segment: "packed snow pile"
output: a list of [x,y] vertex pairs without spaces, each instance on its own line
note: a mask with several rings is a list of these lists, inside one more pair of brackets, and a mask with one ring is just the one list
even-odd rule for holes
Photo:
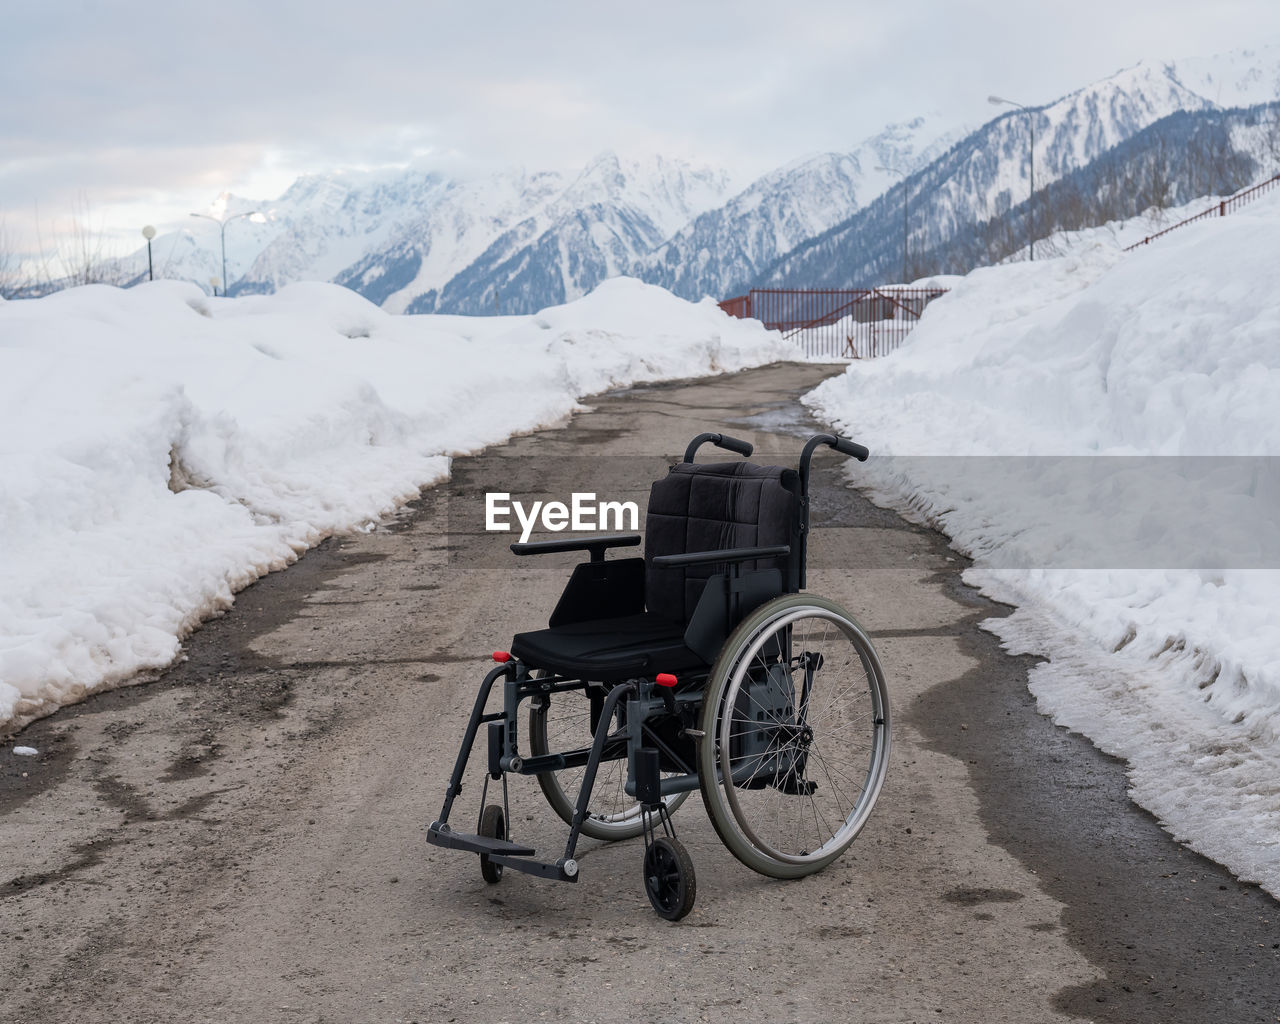
[[708,300],[695,305],[633,280],[613,279],[574,303],[519,317],[390,316],[349,290],[331,285],[295,284],[272,296],[211,300],[193,286],[161,281],[126,291],[95,285],[0,307],[0,729],[14,726],[176,657],[180,639],[202,619],[231,605],[233,593],[333,532],[362,527],[448,473],[448,457],[557,420],[575,409],[581,396],[631,383],[723,372],[786,358],[791,348],[756,322],[731,319]]
[[930,306],[903,348],[885,359],[854,365],[807,397],[818,413],[881,455],[853,474],[882,500],[940,527],[976,562],[966,577],[993,597],[1019,606],[1013,615],[986,623],[1011,651],[1047,654],[1030,683],[1044,711],[1129,762],[1134,797],[1193,847],[1280,896],[1280,468],[1280,195],[1275,193],[1226,218],[1199,221],[1127,256],[1102,244],[1058,259],[976,270]]

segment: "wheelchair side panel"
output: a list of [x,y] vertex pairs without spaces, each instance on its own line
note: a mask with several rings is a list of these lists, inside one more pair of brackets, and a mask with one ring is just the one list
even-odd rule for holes
[[[736,581],[726,574],[718,574],[709,578],[684,634],[684,644],[710,665],[714,662],[724,642],[741,619],[767,601],[783,593],[783,579],[781,571],[775,568],[745,573]],[[731,587],[738,587],[736,610],[732,598]]]

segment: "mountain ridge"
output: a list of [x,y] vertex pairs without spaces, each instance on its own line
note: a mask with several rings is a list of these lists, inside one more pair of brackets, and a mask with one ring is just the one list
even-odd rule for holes
[[[431,168],[302,176],[270,204],[223,194],[210,210],[225,217],[259,211],[226,226],[228,294],[267,292],[299,279],[333,280],[355,290],[390,312],[525,313],[579,297],[607,277],[628,273],[690,299],[734,294],[754,284],[821,284],[867,277],[886,282],[902,276],[904,200],[907,253],[931,250],[1017,208],[1030,192],[1030,130],[1034,123],[1036,192],[1069,177],[1175,111],[1205,111],[1280,97],[1280,46],[1168,62],[1142,61],[1039,107],[1007,110],[973,130],[932,115],[892,125],[850,149],[801,157],[734,189],[728,170],[658,155],[635,158],[603,150],[577,170],[505,169],[484,174],[450,175]],[[156,238],[159,272],[203,283],[222,275],[218,237],[208,225]],[[121,262],[133,280],[145,274],[145,248]]]

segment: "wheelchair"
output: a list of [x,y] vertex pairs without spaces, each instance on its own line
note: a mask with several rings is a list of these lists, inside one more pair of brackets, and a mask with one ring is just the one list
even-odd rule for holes
[[[810,461],[822,445],[865,462],[868,449],[847,439],[820,433],[805,443],[797,469],[751,463],[752,445],[725,435],[703,432],[650,491],[643,557],[606,558],[606,550],[639,546],[641,535],[563,538],[510,545],[516,556],[582,551],[589,557],[574,568],[545,629],[517,634],[481,683],[437,820],[428,827],[429,843],[479,855],[482,879],[497,884],[505,868],[567,883],[580,877],[575,852],[581,836],[610,841],[644,836],[643,881],[647,898],[658,915],[675,922],[691,912],[697,891],[693,862],[675,832],[673,814],[697,788],[720,841],[745,865],[769,877],[794,879],[820,871],[847,850],[874,809],[886,773],[890,747],[890,713],[882,665],[866,632],[835,602],[805,593]],[[534,848],[512,838],[507,779],[512,774],[535,776],[548,803],[570,829],[562,857],[540,861]],[[455,831],[448,820],[482,726],[486,727],[487,761],[475,833]],[[707,443],[745,457],[743,461],[694,464],[697,448]],[[488,711],[490,694],[501,679],[501,710]]]

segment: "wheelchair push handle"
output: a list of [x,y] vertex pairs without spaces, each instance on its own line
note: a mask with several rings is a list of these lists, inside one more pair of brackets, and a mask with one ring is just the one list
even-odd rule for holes
[[819,447],[825,445],[847,456],[855,458],[859,461],[866,461],[870,453],[866,447],[851,440],[830,434],[816,434],[806,443],[801,456],[801,469],[807,477],[807,470],[814,451]]
[[852,457],[860,461],[865,461],[869,456],[869,451],[866,447],[851,440],[830,434],[815,434],[806,444],[801,454],[799,468],[802,494],[807,497],[811,459],[816,449],[824,445],[830,447],[844,455]]
[[854,458],[861,462],[865,462],[868,458],[870,453],[868,448],[851,440],[837,437],[834,446],[835,450],[841,453]]
[[717,433],[705,432],[696,436],[689,444],[684,455],[683,461],[687,463],[693,463],[698,448],[708,441],[717,447],[740,454],[745,457],[750,457],[753,452],[753,445],[746,441]]

